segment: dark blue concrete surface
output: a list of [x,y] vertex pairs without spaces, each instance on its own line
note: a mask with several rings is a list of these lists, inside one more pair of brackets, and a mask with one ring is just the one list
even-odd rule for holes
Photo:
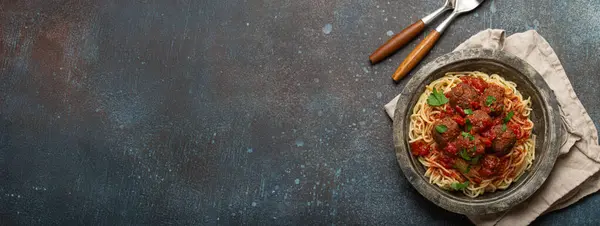
[[[0,224],[92,224],[111,225],[134,224],[339,224],[463,224],[468,221],[465,217],[442,210],[422,197],[407,183],[396,162],[392,146],[391,123],[383,111],[383,105],[401,91],[406,79],[396,86],[389,75],[417,42],[413,42],[389,60],[375,66],[368,65],[367,56],[387,38],[388,31],[396,32],[442,4],[441,0],[387,1],[383,0],[245,1],[216,0],[200,1],[138,0],[134,1],[9,0],[0,2]],[[488,0],[476,12],[457,19],[425,61],[450,51],[463,40],[483,29],[502,28],[511,33],[535,29],[545,37],[560,57],[578,95],[597,126],[600,122],[598,64],[597,53],[600,48],[600,1],[552,1]],[[536,225],[599,224],[600,195],[593,195],[571,207],[542,217]]]

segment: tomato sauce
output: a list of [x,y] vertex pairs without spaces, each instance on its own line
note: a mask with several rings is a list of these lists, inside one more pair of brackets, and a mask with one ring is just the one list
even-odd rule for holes
[[[443,132],[438,132],[437,137],[433,136],[434,140],[440,140],[435,150],[428,144],[421,140],[410,144],[411,153],[416,156],[438,156],[434,161],[447,169],[454,169],[449,173],[444,171],[444,175],[452,177],[460,177],[468,172],[463,172],[454,164],[463,165],[465,161],[473,171],[481,177],[467,177],[473,182],[481,184],[481,180],[504,175],[515,175],[514,170],[508,169],[510,157],[497,154],[511,149],[503,149],[502,145],[508,143],[507,130],[513,133],[518,142],[530,136],[530,132],[525,132],[522,125],[514,123],[515,119],[520,122],[526,121],[527,117],[514,115],[511,122],[505,122],[509,110],[502,104],[507,100],[502,98],[513,98],[502,95],[496,95],[497,99],[486,101],[497,89],[494,84],[489,84],[481,78],[465,76],[459,79],[472,89],[461,85],[456,94],[449,95],[453,90],[444,94],[447,98],[455,98],[444,105],[440,107],[441,113],[435,116],[435,120],[446,120],[447,127],[442,127]],[[438,138],[446,131],[454,131],[452,138]],[[474,93],[473,88],[479,94],[476,98],[472,95],[465,95],[460,93]],[[489,117],[483,117],[481,112],[472,112],[481,110],[487,113]],[[496,126],[504,124],[502,131]],[[448,123],[448,118],[457,123]],[[454,139],[457,130],[461,133]],[[484,90],[487,96],[483,98]],[[467,117],[471,120],[467,124]],[[432,133],[437,132],[434,127]]]
[[416,156],[425,156],[429,154],[430,149],[430,145],[421,140],[420,140],[410,144],[412,154]]
[[462,126],[466,125],[465,124],[465,119],[459,115],[455,115],[451,117],[453,118],[452,119],[458,124]]
[[458,152],[458,150],[455,144],[456,143],[449,143],[443,150],[447,153],[454,155],[456,155]]
[[472,77],[465,76],[460,78],[463,82],[471,86],[476,89],[479,93],[483,93],[484,90],[488,87],[488,83],[484,81],[484,80],[480,78]]
[[453,167],[455,161],[454,157],[449,156],[444,154],[442,154],[439,156],[439,160],[442,165],[446,168],[449,169]]
[[457,111],[461,117],[465,117],[466,115],[464,111],[461,107],[457,106],[455,106],[456,113]]
[[521,133],[521,129],[519,125],[514,123],[509,123],[508,127],[512,130],[515,135],[516,135],[517,139],[518,140],[522,139],[524,134]]
[[478,101],[471,101],[470,104],[472,108],[472,110],[476,110],[481,108],[481,107]]

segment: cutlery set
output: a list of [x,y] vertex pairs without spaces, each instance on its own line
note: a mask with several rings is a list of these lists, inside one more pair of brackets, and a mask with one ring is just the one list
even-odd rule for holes
[[409,26],[391,38],[374,52],[369,57],[370,63],[376,64],[394,53],[413,39],[425,29],[425,26],[429,25],[438,17],[446,11],[452,10],[452,13],[422,40],[408,55],[396,70],[392,76],[393,80],[397,82],[409,73],[429,52],[438,40],[444,31],[455,18],[461,14],[471,11],[480,5],[485,0],[446,0],[443,6]]

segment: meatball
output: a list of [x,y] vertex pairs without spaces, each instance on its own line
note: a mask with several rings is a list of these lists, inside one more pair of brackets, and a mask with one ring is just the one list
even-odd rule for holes
[[[460,133],[460,129],[458,124],[453,120],[449,117],[446,117],[442,119],[433,124],[432,133],[433,138],[440,147],[445,147],[448,143],[449,142],[455,139],[458,134]],[[442,132],[435,128],[439,126],[443,128],[445,126],[446,130]]]
[[448,92],[448,97],[449,101],[452,106],[458,106],[464,109],[470,108],[471,106],[471,102],[478,100],[478,92],[471,86],[465,83],[459,83],[459,84],[451,89],[452,90]]
[[483,138],[478,135],[472,135],[468,133],[464,132],[462,132],[456,139],[455,144],[458,150],[463,150],[471,157],[473,157],[477,155],[485,153],[485,146],[483,142],[482,143],[482,139]]
[[495,174],[500,163],[500,159],[497,157],[493,155],[485,155],[482,161],[481,168],[479,172],[480,175],[484,177],[488,177]]
[[480,99],[480,104],[486,111],[492,115],[496,116],[500,114],[504,107],[504,100],[505,94],[504,96],[505,91],[502,87],[495,85],[489,85],[484,91]]
[[468,132],[478,133],[485,130],[491,126],[492,122],[492,118],[484,111],[480,110],[477,110],[473,112],[473,114],[467,116],[466,119],[470,122],[472,129]]
[[496,155],[501,156],[505,155],[510,152],[511,148],[512,149],[516,142],[516,136],[512,130],[510,129],[502,129],[504,128],[502,127],[507,128],[502,125],[497,125],[492,128],[492,130],[494,133],[495,137],[492,141],[491,149]]

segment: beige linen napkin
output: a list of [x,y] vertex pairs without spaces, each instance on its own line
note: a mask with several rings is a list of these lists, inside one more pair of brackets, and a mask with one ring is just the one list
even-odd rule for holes
[[[469,48],[478,48],[501,49],[525,60],[539,72],[556,95],[560,108],[561,117],[567,131],[566,138],[560,149],[561,154],[556,163],[553,170],[542,187],[529,199],[517,206],[503,213],[481,216],[468,216],[473,223],[480,225],[525,225],[530,223],[542,214],[563,208],[600,189],[600,149],[597,131],[591,119],[576,95],[557,56],[546,40],[535,31],[531,30],[523,33],[518,33],[505,38],[504,30],[494,30],[488,29],[473,36],[457,47],[454,51]],[[386,111],[392,119],[399,95],[385,106]]]

